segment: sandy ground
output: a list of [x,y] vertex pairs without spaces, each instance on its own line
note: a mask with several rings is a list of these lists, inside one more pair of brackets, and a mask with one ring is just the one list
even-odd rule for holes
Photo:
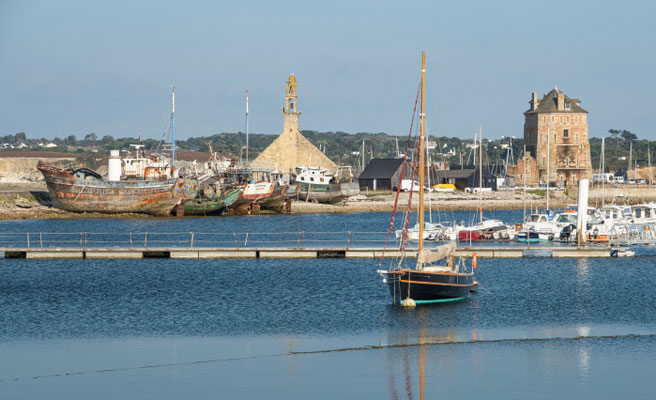
[[[546,207],[546,198],[534,195],[528,195],[525,203],[521,196],[512,191],[506,192],[492,192],[483,194],[481,203],[477,194],[471,194],[459,192],[453,193],[432,193],[425,198],[425,209],[428,209],[430,200],[430,205],[433,210],[477,210],[483,203],[483,208],[488,210],[505,209],[522,209],[526,204],[526,207]],[[373,195],[359,196],[342,203],[333,205],[310,203],[295,200],[292,204],[292,213],[336,213],[359,212],[388,212],[394,210],[395,194],[383,194]],[[563,208],[571,203],[571,199],[559,193],[550,197],[550,206],[556,208]],[[409,193],[400,193],[397,210],[406,210],[408,206]],[[416,209],[418,205],[418,195],[414,193],[412,209]]]

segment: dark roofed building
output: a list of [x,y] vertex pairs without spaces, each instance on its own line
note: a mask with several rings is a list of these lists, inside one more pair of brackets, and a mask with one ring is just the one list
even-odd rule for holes
[[[458,190],[463,190],[468,187],[471,188],[475,188],[479,187],[479,169],[455,169],[451,170],[436,171],[436,174],[438,179],[437,183],[448,184],[454,184]],[[497,191],[497,177],[483,170],[483,175],[482,186],[485,188],[490,188],[493,190]]]
[[401,171],[404,159],[400,158],[393,158],[389,159],[372,159],[358,178],[358,182],[361,190],[367,188],[371,190],[392,190],[392,188],[397,187],[401,178]]

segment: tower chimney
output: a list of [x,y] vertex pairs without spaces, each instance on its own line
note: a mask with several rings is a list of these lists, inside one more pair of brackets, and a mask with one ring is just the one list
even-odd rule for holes
[[557,108],[559,111],[563,111],[565,109],[564,105],[565,101],[564,97],[565,97],[564,93],[563,93],[559,91],[558,93],[557,102]]
[[537,92],[533,92],[532,94],[531,107],[531,111],[535,111],[536,110],[539,103],[538,102],[538,97]]

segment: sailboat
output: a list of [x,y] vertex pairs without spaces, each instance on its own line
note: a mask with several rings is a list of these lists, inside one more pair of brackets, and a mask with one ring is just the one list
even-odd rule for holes
[[[476,258],[472,264],[472,268],[467,271],[462,259],[458,264],[454,264],[454,256],[456,248],[456,242],[450,242],[442,246],[431,248],[424,248],[423,230],[424,226],[424,190],[419,190],[418,224],[419,228],[417,259],[415,268],[405,268],[401,259],[395,267],[389,270],[381,270],[379,265],[378,272],[388,286],[394,303],[406,306],[413,306],[417,304],[455,301],[465,299],[477,284],[474,278],[474,270],[476,266]],[[424,137],[425,115],[424,108],[425,86],[425,52],[422,53],[421,95],[419,161],[419,182],[424,183]],[[441,265],[435,264],[438,260],[446,260],[445,264]],[[406,229],[408,225],[404,222]]]

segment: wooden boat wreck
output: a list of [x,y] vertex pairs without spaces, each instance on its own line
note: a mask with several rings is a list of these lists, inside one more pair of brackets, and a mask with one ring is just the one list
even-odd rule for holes
[[236,215],[253,214],[257,213],[262,210],[266,210],[276,212],[291,212],[291,207],[290,198],[296,195],[298,190],[298,185],[278,185],[272,182],[258,182],[247,184],[244,188],[239,197],[232,205],[228,207],[228,214]]
[[196,180],[182,178],[146,179],[114,180],[107,180],[95,171],[86,168],[70,169],[59,168],[39,161],[36,168],[43,174],[54,205],[59,208],[70,211],[77,212],[122,213],[143,213],[158,216],[167,216],[186,199],[192,199],[196,197],[198,189],[198,184]]

